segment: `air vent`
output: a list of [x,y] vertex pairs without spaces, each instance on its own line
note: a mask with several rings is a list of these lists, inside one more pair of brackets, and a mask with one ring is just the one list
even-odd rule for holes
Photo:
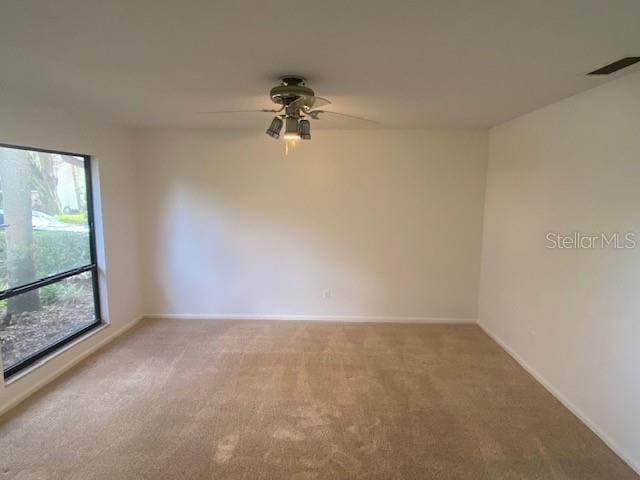
[[587,74],[589,75],[608,75],[632,65],[640,61],[640,57],[625,57],[612,63],[602,67]]

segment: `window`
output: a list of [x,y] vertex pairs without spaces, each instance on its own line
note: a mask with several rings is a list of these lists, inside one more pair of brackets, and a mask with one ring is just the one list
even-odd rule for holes
[[0,340],[5,379],[99,325],[101,321],[99,305],[91,190],[90,157],[82,155],[0,144]]

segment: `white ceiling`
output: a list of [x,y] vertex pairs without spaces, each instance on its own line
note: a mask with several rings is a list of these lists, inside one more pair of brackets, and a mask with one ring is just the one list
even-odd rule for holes
[[[0,88],[7,92],[27,94],[131,126],[265,127],[270,118],[264,114],[201,116],[197,111],[272,107],[267,92],[281,73],[305,74],[317,94],[333,100],[333,110],[376,119],[386,128],[481,128],[491,126],[637,69],[633,67],[608,77],[586,77],[585,73],[625,56],[640,55],[640,0],[450,0],[396,1],[352,0],[337,1],[229,0],[4,0],[0,16]],[[364,122],[324,120],[314,125],[335,128],[368,127]]]

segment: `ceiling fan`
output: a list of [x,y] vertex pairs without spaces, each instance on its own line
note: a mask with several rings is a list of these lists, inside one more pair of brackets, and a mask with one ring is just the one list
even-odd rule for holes
[[256,112],[271,113],[276,114],[265,134],[277,140],[284,125],[283,138],[288,141],[307,140],[311,139],[311,127],[309,119],[318,120],[322,114],[337,115],[358,120],[374,123],[378,122],[361,117],[319,109],[319,108],[332,103],[328,100],[315,95],[314,91],[306,85],[306,78],[295,75],[287,75],[280,78],[280,85],[273,87],[270,91],[270,98],[280,108],[272,109],[248,110],[233,110],[206,112],[199,112],[203,114],[252,113]]

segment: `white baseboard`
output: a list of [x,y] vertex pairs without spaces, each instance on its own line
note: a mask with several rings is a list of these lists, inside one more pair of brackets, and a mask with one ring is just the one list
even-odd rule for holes
[[416,324],[475,324],[477,319],[469,318],[427,317],[387,316],[354,316],[332,315],[292,315],[288,314],[280,315],[256,315],[234,314],[165,314],[157,313],[155,314],[146,314],[143,318],[156,319],[197,320],[268,320],[291,321],[310,321],[333,322],[372,323],[393,323]]
[[618,445],[579,409],[554,386],[549,382],[536,370],[532,367],[518,354],[512,349],[498,336],[479,320],[476,322],[484,332],[491,338],[517,362],[522,367],[531,375],[548,391],[595,434],[618,456],[632,469],[640,475],[640,464],[636,463],[632,458],[620,449]]
[[[140,316],[121,327],[112,331],[97,343],[68,361],[61,367],[47,376],[19,395],[12,399],[6,404],[0,406],[0,416],[16,406],[20,403],[76,365],[89,356],[127,331],[138,323],[144,317]],[[4,388],[11,388],[11,385],[18,382],[27,375],[30,370],[36,368],[41,368],[47,361],[54,357],[49,357],[31,367],[17,376],[10,379]],[[78,339],[54,354],[57,357],[88,337],[81,337]],[[94,334],[98,331],[93,331],[88,334]],[[102,328],[109,328],[109,325]]]

